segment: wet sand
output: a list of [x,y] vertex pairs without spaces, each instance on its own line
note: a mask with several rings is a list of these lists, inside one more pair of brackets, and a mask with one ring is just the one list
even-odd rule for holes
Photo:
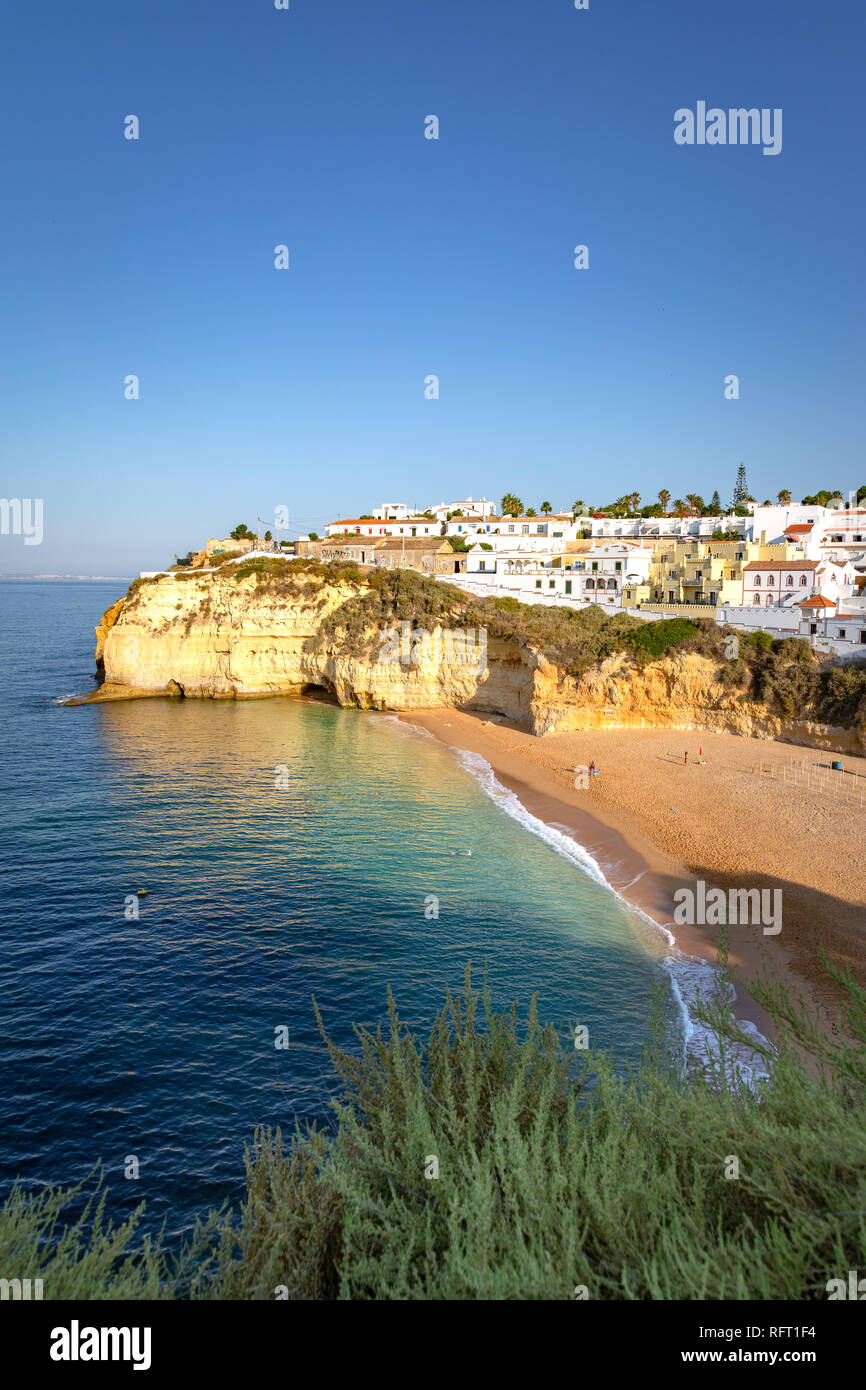
[[[866,983],[866,837],[858,790],[866,787],[866,761],[842,757],[853,799],[783,783],[758,772],[761,765],[790,766],[797,762],[826,766],[834,755],[780,743],[698,731],[614,729],[535,738],[524,725],[502,718],[441,709],[400,715],[451,746],[480,754],[532,815],[570,834],[595,857],[614,888],[673,933],[680,949],[689,955],[716,960],[717,929],[673,923],[674,891],[703,879],[708,887],[782,889],[782,927],[778,935],[765,935],[760,925],[729,926],[729,956],[737,986],[737,1015],[750,1020],[767,1036],[774,1034],[770,1019],[748,994],[747,982],[759,974],[763,959],[774,978],[817,1013],[823,1026],[836,1033],[840,992],[823,969],[821,950],[837,965],[848,965],[861,985]],[[602,773],[584,789],[576,789],[574,769],[593,760]]]

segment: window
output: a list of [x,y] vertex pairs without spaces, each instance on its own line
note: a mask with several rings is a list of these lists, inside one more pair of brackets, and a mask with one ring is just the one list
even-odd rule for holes
[[514,525],[509,523],[508,528],[508,532],[510,533],[514,533],[515,529]]
[[572,580],[565,580],[565,593],[569,596],[572,592]]
[[538,534],[546,534],[546,526],[543,524],[539,524],[536,529]]
[[592,562],[592,572],[595,573],[598,571],[598,563],[599,562],[596,561]]
[[535,582],[535,587],[539,590],[542,586],[542,582],[539,578]]
[[622,563],[618,561],[615,564],[615,571],[620,572],[622,568]]
[[668,596],[668,602],[674,602],[675,598],[675,595],[673,591],[669,591]]
[[772,605],[773,599],[771,594],[767,594],[766,599],[766,606],[768,607]]
[[807,587],[807,576],[803,573],[800,578],[800,587]]
[[525,523],[522,527],[522,534],[529,534],[529,525]]
[[771,573],[767,578],[767,587],[774,587],[774,577]]
[[792,587],[794,584],[794,579],[792,575],[788,575],[786,583],[786,587]]
[[595,590],[595,581],[589,577],[586,581],[585,586],[587,590]]
[[755,579],[754,582],[756,587],[760,587],[761,581],[760,575],[755,575]]
[[838,638],[841,640],[846,638],[846,628],[838,628]]
[[760,605],[761,601],[761,596],[756,593],[753,597],[753,605]]
[[482,559],[479,563],[479,571],[486,571],[486,561]]
[[608,589],[616,589],[616,583],[615,579],[609,579],[607,585]]

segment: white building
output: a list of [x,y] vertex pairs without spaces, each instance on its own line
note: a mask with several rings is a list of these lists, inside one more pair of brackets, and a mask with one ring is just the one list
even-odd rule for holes
[[860,591],[855,595],[833,600],[818,593],[800,603],[801,621],[799,631],[801,635],[809,638],[815,646],[838,655],[848,655],[861,656],[866,654],[866,593]]
[[476,584],[486,580],[492,592],[511,595],[525,602],[547,601],[575,606],[595,604],[613,608],[622,606],[623,585],[647,582],[653,558],[652,549],[631,545],[609,544],[593,547],[584,553],[564,555],[559,551],[535,551],[524,549],[484,551],[479,543],[467,555],[467,573]]
[[467,515],[471,514],[483,519],[496,515],[497,509],[496,503],[485,498],[475,499],[471,498],[445,503],[441,503],[428,509],[439,521],[446,521],[449,513],[453,513],[459,511]]
[[800,534],[797,538],[809,534],[801,528],[810,528],[823,519],[827,509],[821,506],[790,502],[792,503],[767,506],[755,505],[750,507],[751,515],[749,522],[749,538],[755,541],[760,541],[762,531],[766,533],[766,543],[775,544],[783,542],[789,529],[795,526]]
[[850,561],[835,561],[831,559],[791,560],[751,561],[743,566],[743,605],[747,607],[768,607],[790,606],[814,595],[820,595],[834,602],[853,593],[856,573],[854,566]]
[[595,517],[589,514],[576,516],[577,534],[584,530],[591,531],[593,539],[633,538],[637,539],[656,540],[663,538],[683,538],[710,539],[715,531],[733,532],[740,536],[745,537],[751,525],[750,518],[732,515],[682,517],[676,516],[639,518]]
[[367,517],[348,519],[342,519],[326,524],[325,531],[327,536],[350,534],[368,537],[383,538],[387,536],[404,535],[408,537],[441,535],[441,524],[429,517],[409,516],[403,519],[386,519]]
[[813,529],[813,533],[818,531],[818,544],[822,553],[831,554],[838,558],[852,558],[866,553],[866,509],[862,508],[827,510],[825,515]]
[[394,502],[388,503],[384,502],[380,508],[374,508],[372,514],[376,518],[382,520],[402,520],[410,515],[410,509],[406,503]]

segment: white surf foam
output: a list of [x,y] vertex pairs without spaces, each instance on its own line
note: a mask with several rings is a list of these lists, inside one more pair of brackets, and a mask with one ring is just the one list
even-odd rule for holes
[[[694,1010],[699,1001],[708,1004],[717,997],[721,981],[720,970],[710,962],[686,955],[677,947],[675,937],[669,926],[658,921],[625,898],[608,879],[595,857],[569,834],[531,814],[514,793],[499,782],[491,766],[482,755],[465,750],[454,749],[459,761],[500,809],[617,897],[629,911],[635,914],[665,938],[672,951],[660,961],[671,981],[674,998],[679,1008],[685,1054],[691,1062],[705,1064],[718,1056],[718,1041],[695,1015]],[[755,1050],[745,1045],[727,1043],[728,1071],[735,1070],[748,1085],[768,1074],[766,1062]],[[768,1042],[748,1020],[737,1020],[739,1027],[764,1045]]]

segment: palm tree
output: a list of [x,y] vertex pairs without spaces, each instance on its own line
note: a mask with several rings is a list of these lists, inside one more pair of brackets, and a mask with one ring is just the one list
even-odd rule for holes
[[549,501],[544,501],[541,505],[540,509],[543,514],[547,514],[553,511],[552,506]]
[[638,492],[634,492],[628,495],[628,500],[632,512],[637,513],[640,503],[641,497]]
[[667,513],[668,507],[670,501],[671,495],[668,490],[663,488],[657,494],[662,507],[665,513]]
[[697,494],[686,494],[686,500],[694,513],[701,514],[704,510],[704,502],[702,497]]
[[501,498],[501,511],[503,515],[520,515],[523,511],[523,503],[515,494],[507,493]]
[[536,510],[530,506],[526,511],[525,514],[528,517],[533,517],[537,515]]
[[583,499],[577,499],[572,505],[572,515],[582,514],[585,504]]
[[682,499],[674,499],[673,504],[673,509],[675,513],[683,512],[687,509],[685,501]]
[[778,504],[783,505],[791,502],[791,492],[787,489],[783,489],[778,492],[777,496]]

